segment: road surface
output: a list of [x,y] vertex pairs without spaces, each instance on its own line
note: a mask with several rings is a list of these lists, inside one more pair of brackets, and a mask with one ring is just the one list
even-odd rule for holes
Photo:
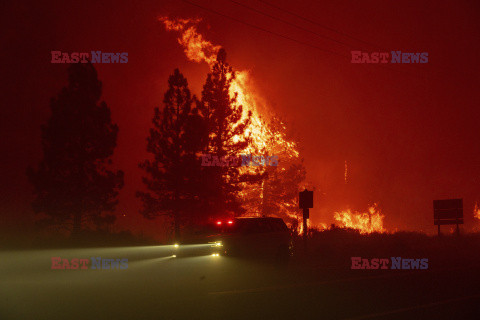
[[[350,256],[342,262],[329,265],[322,261],[305,256],[294,258],[288,266],[275,265],[271,262],[209,255],[174,257],[175,249],[171,246],[141,247],[6,251],[0,252],[0,319],[208,319],[471,319],[480,318],[480,266],[459,263],[448,266],[436,266],[427,270],[350,270]],[[51,257],[59,257],[69,259],[99,257],[103,258],[128,259],[128,269],[92,270],[90,264],[87,270],[52,270]]]

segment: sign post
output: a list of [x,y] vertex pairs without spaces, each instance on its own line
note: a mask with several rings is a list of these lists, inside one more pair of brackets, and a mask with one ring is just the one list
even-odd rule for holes
[[307,244],[307,240],[308,226],[307,221],[309,218],[309,208],[313,208],[313,191],[308,191],[305,187],[305,190],[300,192],[299,193],[299,205],[300,209],[303,209],[303,234],[305,249]]
[[449,199],[445,200],[433,200],[434,216],[434,225],[438,225],[438,234],[440,237],[440,225],[449,225],[456,224],[456,230],[458,236],[459,234],[459,224],[463,224],[463,199]]

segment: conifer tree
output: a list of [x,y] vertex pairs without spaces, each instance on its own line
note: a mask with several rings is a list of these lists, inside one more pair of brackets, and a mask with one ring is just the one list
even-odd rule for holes
[[[201,115],[206,119],[208,131],[208,142],[204,152],[214,155],[219,159],[239,157],[250,144],[250,136],[245,132],[251,120],[251,112],[244,112],[243,106],[237,103],[237,93],[231,93],[236,74],[226,60],[226,53],[224,49],[220,49],[217,55],[217,60],[208,76],[202,92],[202,97],[200,107]],[[222,163],[212,163],[206,172],[208,179],[204,180],[205,188],[208,192],[206,205],[212,217],[228,215],[238,215],[244,212],[239,199],[239,193],[242,189],[241,183],[251,183],[259,179],[254,175],[242,173],[240,166],[222,165]]]
[[43,158],[37,168],[28,168],[27,174],[34,187],[36,196],[33,204],[34,212],[46,214],[49,218],[43,221],[50,225],[73,226],[72,233],[76,236],[89,219],[98,225],[111,224],[114,220],[112,215],[102,216],[103,213],[113,212],[117,203],[118,192],[123,185],[123,171],[108,170],[117,140],[118,126],[112,122],[110,111],[105,102],[99,102],[102,91],[102,84],[98,79],[96,70],[91,63],[76,63],[68,67],[68,84],[50,104],[51,115],[46,125],[42,126],[42,138]]
[[202,191],[201,184],[201,163],[199,159],[199,151],[204,149],[207,142],[206,137],[206,128],[204,120],[199,116],[197,108],[194,107],[195,97],[191,95],[187,81],[177,68],[168,80],[168,88],[163,99],[164,109],[154,108],[153,126],[147,139],[147,151],[153,155],[153,159],[142,162],[139,166],[146,171],[146,176],[142,179],[148,190],[148,192],[138,191],[137,196],[143,201],[143,208],[141,212],[147,219],[152,219],[160,215],[168,215],[173,221],[176,241],[180,239],[180,230],[182,225],[193,219],[198,212],[199,200]]

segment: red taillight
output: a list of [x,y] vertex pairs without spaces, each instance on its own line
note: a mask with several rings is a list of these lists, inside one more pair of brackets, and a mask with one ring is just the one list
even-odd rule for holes
[[217,225],[221,225],[223,223],[221,221],[217,221],[216,223]]
[[229,225],[233,224],[233,222],[234,221],[230,220],[228,222]]

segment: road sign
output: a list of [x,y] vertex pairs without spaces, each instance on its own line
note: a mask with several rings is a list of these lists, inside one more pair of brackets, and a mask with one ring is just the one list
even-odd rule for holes
[[299,192],[299,207],[302,209],[313,208],[313,191],[309,191],[306,189],[303,191]]
[[464,223],[463,218],[463,199],[447,199],[443,200],[433,200],[434,218],[434,225],[438,225],[438,233],[440,236],[440,225],[450,225],[454,224],[457,225],[457,233],[459,233],[459,229],[458,225]]
[[434,214],[434,225],[441,224],[448,224],[453,221],[454,222],[449,224],[463,224],[463,199],[449,199],[445,200],[433,200]]

